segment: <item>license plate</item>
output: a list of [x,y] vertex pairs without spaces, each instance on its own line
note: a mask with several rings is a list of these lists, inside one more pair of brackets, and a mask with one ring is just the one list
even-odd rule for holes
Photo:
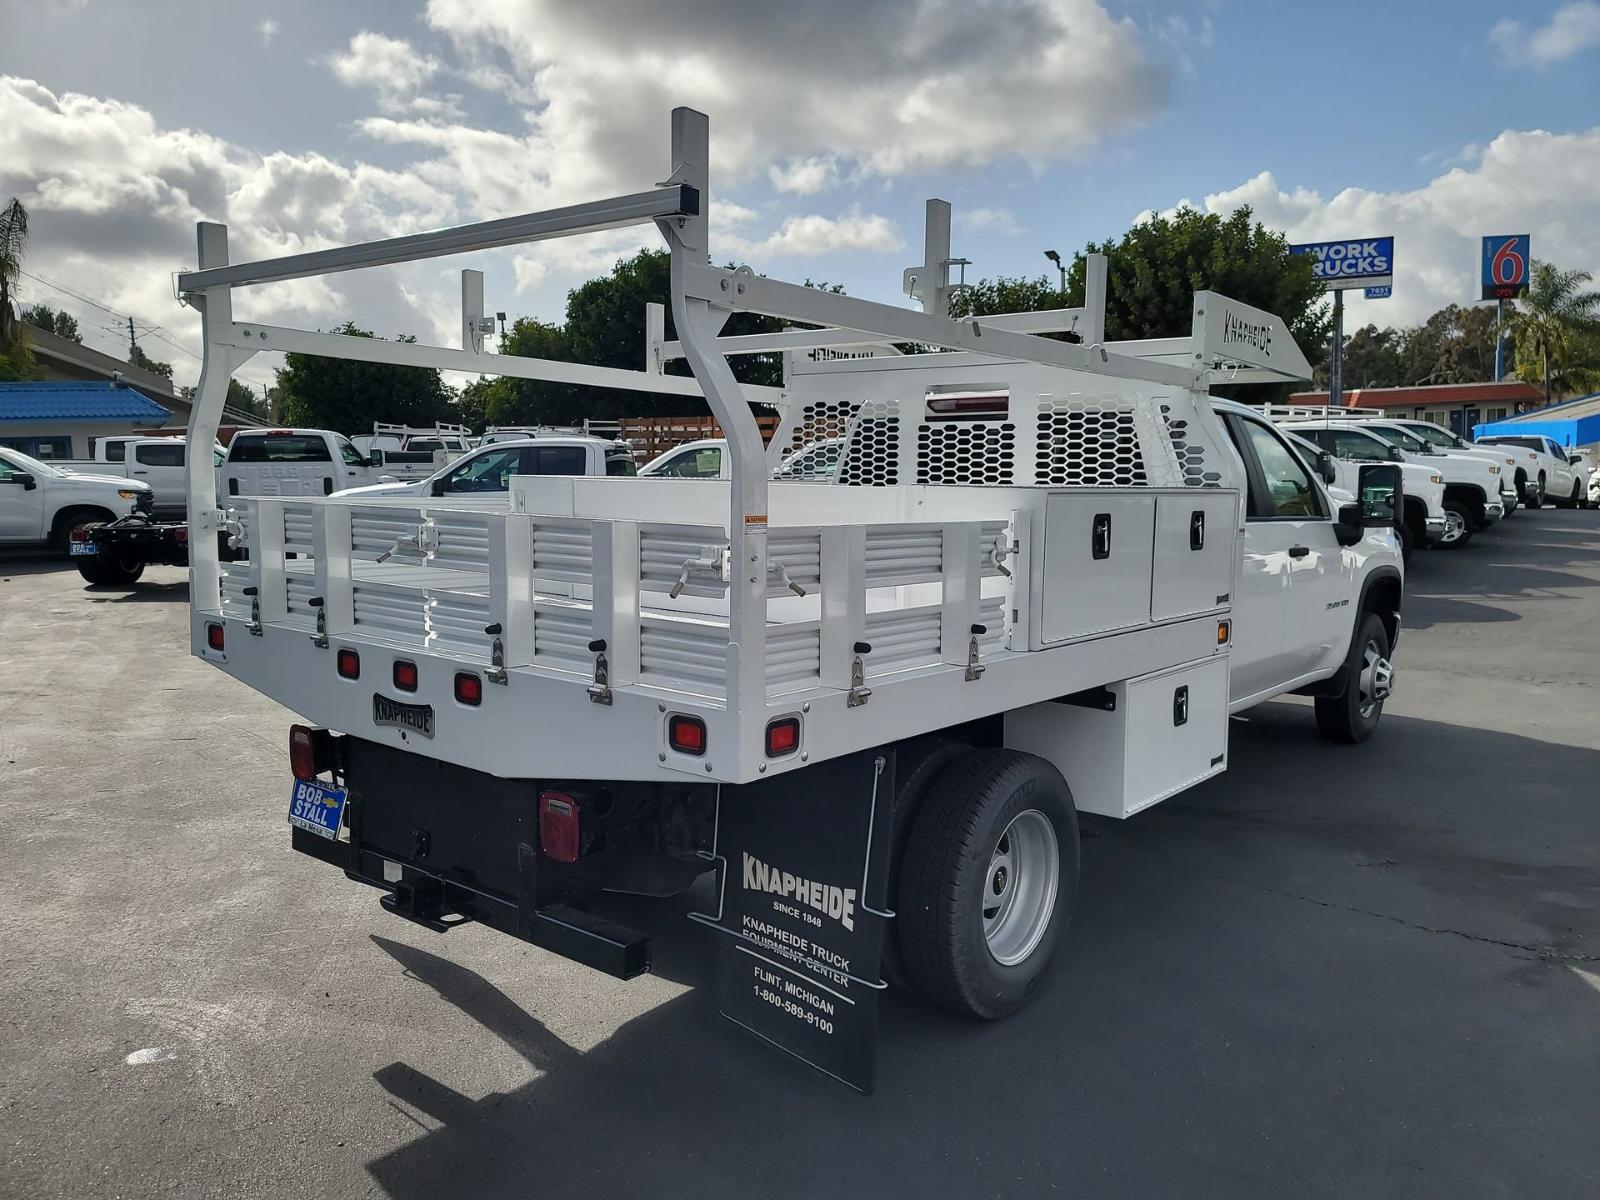
[[402,703],[375,692],[373,696],[373,720],[375,725],[395,727],[429,738],[434,738],[434,711],[431,705]]
[[288,817],[290,824],[331,840],[336,840],[340,831],[347,794],[346,789],[329,783],[294,780]]
[[93,556],[98,554],[98,545],[93,541],[69,541],[69,556],[75,557],[80,556]]

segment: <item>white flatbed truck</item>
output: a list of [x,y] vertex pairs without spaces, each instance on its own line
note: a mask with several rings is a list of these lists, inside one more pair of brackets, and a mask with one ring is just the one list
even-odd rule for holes
[[[1403,579],[1394,528],[1398,473],[1387,463],[1362,468],[1358,503],[1339,506],[1266,420],[1207,397],[1212,380],[1305,378],[1308,366],[1278,317],[1199,292],[1190,337],[1104,343],[1104,261],[1092,264],[1084,309],[967,320],[949,318],[949,205],[930,201],[925,263],[905,275],[919,312],[707,265],[707,118],[674,110],[668,181],[636,194],[471,226],[233,265],[222,225],[199,226],[199,268],[180,275],[179,292],[202,313],[205,360],[189,437],[210,439],[233,371],[264,348],[705,398],[726,434],[731,480],[518,476],[504,497],[218,497],[212,471],[190,472],[192,653],[305,717],[289,731],[291,846],[381,890],[384,908],[436,931],[474,920],[624,979],[649,970],[650,939],[593,911],[601,891],[674,894],[714,870],[720,1009],[761,1037],[863,1091],[874,1085],[877,997],[887,978],[961,1014],[994,1019],[1017,1011],[1040,984],[1068,926],[1078,881],[1078,810],[1124,819],[1227,768],[1229,715],[1291,690],[1315,694],[1317,723],[1333,741],[1360,742],[1375,729],[1391,684]],[[660,311],[650,313],[644,372],[517,357],[319,333],[231,318],[234,287],[653,222],[669,245],[676,343],[662,341]],[[728,354],[903,343],[940,348],[935,354],[814,356],[777,390],[737,384]],[[844,438],[831,481],[771,480],[771,469],[801,445]],[[721,339],[729,314],[748,309],[816,328]],[[464,272],[464,331],[482,324],[482,283]],[[776,404],[783,422],[765,447],[749,403]],[[249,561],[218,562],[212,530],[242,543]],[[942,398],[977,392],[991,401],[976,412]],[[692,377],[661,373],[670,356],[687,358]],[[1037,336],[1077,326],[1081,345]]]

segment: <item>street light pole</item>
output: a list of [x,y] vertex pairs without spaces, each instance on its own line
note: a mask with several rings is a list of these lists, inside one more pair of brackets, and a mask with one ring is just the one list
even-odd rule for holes
[[1056,266],[1059,276],[1059,290],[1064,298],[1067,288],[1067,271],[1058,252],[1052,249],[1044,251],[1045,257]]

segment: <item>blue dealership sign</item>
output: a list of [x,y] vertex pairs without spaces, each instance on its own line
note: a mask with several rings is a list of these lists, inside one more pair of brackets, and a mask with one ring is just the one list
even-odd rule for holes
[[1377,299],[1390,298],[1392,295],[1392,285],[1383,285],[1381,286],[1369,286],[1365,288],[1364,295],[1366,299]]
[[1313,274],[1330,290],[1392,286],[1393,264],[1393,236],[1373,239],[1349,240],[1293,245],[1289,247],[1291,253],[1311,255],[1314,259]]
[[1518,235],[1493,235],[1482,238],[1482,299],[1513,299],[1526,292],[1531,264],[1531,235]]

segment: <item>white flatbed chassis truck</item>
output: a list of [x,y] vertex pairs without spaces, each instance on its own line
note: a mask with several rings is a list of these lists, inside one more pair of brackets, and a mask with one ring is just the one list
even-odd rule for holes
[[[873,1087],[877,998],[886,978],[963,1014],[994,1019],[1019,1009],[1041,982],[1071,916],[1078,875],[1077,809],[1121,819],[1226,769],[1229,714],[1293,689],[1314,694],[1323,732],[1350,743],[1371,734],[1390,686],[1401,591],[1393,467],[1367,467],[1359,504],[1338,508],[1265,422],[1208,401],[1211,380],[1305,377],[1306,363],[1278,317],[1200,292],[1190,338],[1104,343],[1104,262],[1094,263],[1083,309],[968,320],[949,319],[949,205],[930,201],[925,261],[904,280],[920,312],[707,266],[708,121],[675,109],[669,179],[638,195],[253,264],[230,264],[224,226],[199,226],[199,269],[180,275],[179,293],[202,314],[205,356],[189,444],[211,441],[232,372],[265,348],[705,398],[726,433],[732,480],[517,477],[505,498],[220,498],[211,469],[190,471],[192,653],[307,718],[290,730],[292,846],[378,889],[385,908],[437,931],[474,920],[626,979],[649,969],[650,940],[591,911],[600,891],[673,894],[715,869],[721,1010],[738,1024],[861,1090]],[[652,222],[670,246],[673,343],[652,311],[643,372],[483,353],[481,277],[464,271],[463,349],[385,342],[232,319],[233,288]],[[832,483],[770,480],[771,467],[799,446],[844,437]],[[726,355],[807,348],[781,390],[739,385]],[[717,337],[731,312],[755,310],[820,328],[751,338]],[[764,447],[750,401],[777,404],[784,423]],[[247,551],[248,561],[219,562],[216,532]],[[939,348],[916,356],[872,349],[898,342]],[[692,378],[660,373],[672,355],[688,359]],[[1081,344],[1038,336],[1076,325]]]

